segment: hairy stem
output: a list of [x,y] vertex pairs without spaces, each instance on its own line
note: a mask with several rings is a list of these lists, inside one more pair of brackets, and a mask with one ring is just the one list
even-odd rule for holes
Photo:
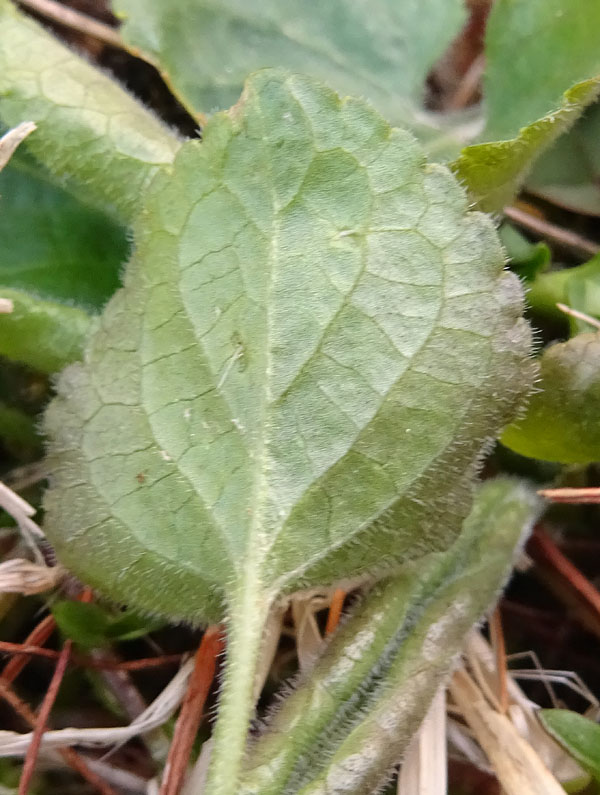
[[218,718],[214,733],[214,742],[205,789],[206,795],[238,795],[240,772],[246,751],[248,731],[254,712],[256,696],[255,684],[259,666],[264,631],[269,613],[271,601],[257,582],[250,582],[245,589],[238,590],[237,597],[230,606],[230,618],[227,630],[227,657],[219,705]]

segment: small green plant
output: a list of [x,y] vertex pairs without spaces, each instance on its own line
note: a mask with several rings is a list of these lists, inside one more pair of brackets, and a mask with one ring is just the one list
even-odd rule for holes
[[[442,130],[416,107],[424,76],[463,22],[460,2],[429,2],[440,26],[430,27],[428,16],[379,0],[374,38],[365,40],[363,12],[334,2],[321,22],[295,8],[296,37],[290,46],[286,5],[268,2],[251,22],[258,44],[236,60],[228,72],[218,60],[221,33],[241,11],[234,1],[215,11],[198,2],[117,4],[130,15],[122,35],[164,71],[173,90],[202,125],[202,140],[182,140],[105,75],[68,50],[5,0],[0,0],[0,116],[8,125],[35,121],[27,152],[11,164],[16,195],[20,170],[44,165],[43,179],[58,180],[76,197],[51,197],[63,218],[84,213],[106,227],[108,257],[122,255],[125,227],[134,235],[121,286],[98,312],[115,285],[109,280],[84,300],[61,301],[56,284],[44,296],[8,279],[1,294],[14,302],[14,313],[0,318],[0,352],[51,373],[63,369],[45,419],[51,484],[44,501],[46,532],[63,564],[105,596],[147,614],[200,624],[225,623],[227,655],[206,790],[209,795],[378,792],[426,713],[431,699],[455,662],[464,635],[493,602],[510,572],[513,554],[537,513],[536,499],[519,483],[501,479],[476,486],[483,454],[523,408],[536,376],[519,279],[508,271],[492,219],[474,207],[494,213],[514,196],[535,159],[599,93],[591,60],[568,72],[532,114],[500,118],[494,103],[482,139],[460,149],[461,124]],[[339,585],[365,585],[365,595],[351,617],[248,750],[265,628],[274,609],[300,590]],[[513,24],[511,4],[499,2],[490,25],[491,102],[504,103],[499,31]],[[527,436],[535,415],[502,437]],[[347,55],[351,37],[362,41],[361,61]],[[96,635],[115,628],[98,610]],[[307,55],[316,36],[322,37],[320,57]],[[400,70],[407,70],[403,91],[396,86]]]

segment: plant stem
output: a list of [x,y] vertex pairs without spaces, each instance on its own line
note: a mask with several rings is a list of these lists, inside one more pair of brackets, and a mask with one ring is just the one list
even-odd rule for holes
[[251,582],[237,591],[237,597],[229,606],[230,621],[227,626],[227,656],[219,704],[219,712],[214,734],[214,743],[204,792],[211,795],[237,795],[241,767],[245,756],[249,726],[252,719],[256,700],[255,683],[261,652],[264,630],[272,600],[264,592],[259,582]]

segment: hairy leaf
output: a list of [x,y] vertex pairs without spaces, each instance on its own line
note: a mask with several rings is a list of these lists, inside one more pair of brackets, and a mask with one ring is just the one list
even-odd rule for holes
[[241,0],[222,0],[218,3],[201,0],[113,0],[114,10],[125,19],[121,32],[128,42],[151,54],[185,104],[197,112],[210,112],[228,107],[237,100],[247,74],[263,67],[283,67],[320,78],[340,92],[367,98],[388,118],[396,123],[405,122],[413,106],[420,106],[427,73],[459,31],[465,15],[461,0],[423,0],[419,3],[399,3],[394,0],[349,3],[339,0],[311,4],[297,0],[261,0],[252,4]]
[[600,781],[600,726],[591,720],[577,713],[562,709],[548,709],[537,712],[544,727],[573,757],[581,766],[585,770],[598,781]]
[[89,581],[114,596],[152,610],[196,620],[219,618],[221,602],[249,576],[269,596],[305,585],[361,575],[448,545],[455,516],[465,515],[470,497],[469,483],[483,445],[511,415],[530,379],[529,333],[520,316],[521,298],[517,280],[502,269],[502,254],[491,224],[483,216],[467,214],[462,190],[442,167],[426,165],[413,138],[389,127],[363,102],[343,100],[307,79],[265,72],[250,81],[242,103],[209,123],[203,144],[188,142],[180,152],[172,173],[155,179],[137,233],[136,260],[127,271],[125,288],[109,303],[82,365],[66,370],[48,418],[57,482],[47,499],[48,529],[65,561]]
[[598,47],[597,32],[600,26],[600,5],[594,0],[498,0],[493,4],[486,28],[486,71],[484,81],[484,93],[488,120],[483,138],[490,140],[509,139],[517,136],[521,128],[530,126],[556,108],[562,95],[574,84],[600,73],[600,51]]
[[159,168],[171,162],[180,144],[171,132],[112,80],[44,31],[34,20],[19,13],[8,0],[0,0],[0,119],[10,126],[26,119],[37,123],[41,129],[28,140],[26,147],[58,177],[73,183],[81,193],[101,206],[115,209],[124,221],[134,214],[145,187]]
[[459,156],[451,165],[452,170],[467,188],[473,200],[479,208],[489,212],[499,211],[513,199],[529,173],[537,157],[545,151],[553,142],[573,124],[587,106],[595,100],[600,90],[600,78],[594,78],[577,84],[565,92],[560,106],[543,117],[524,127],[512,139],[470,145],[464,148]]
[[540,391],[531,398],[526,415],[509,426],[502,437],[502,443],[523,455],[546,460],[567,463],[588,463],[600,460],[600,358],[600,333],[586,333],[577,336],[567,342],[553,345],[546,350],[541,358],[541,370]]
[[536,516],[536,498],[516,483],[500,480],[488,482],[481,488],[459,538],[449,551],[397,577],[384,581],[374,589],[338,633],[309,674],[286,699],[270,721],[266,733],[250,747],[241,794],[282,795],[331,792],[361,795],[373,791],[403,754],[441,682],[454,665],[467,631],[492,603],[511,570],[514,551]]
[[46,498],[46,529],[64,563],[106,594],[147,611],[198,621],[229,619],[228,664],[207,788],[211,795],[235,794],[250,712],[263,626],[276,597],[310,585],[379,576],[408,560],[448,548],[470,506],[473,480],[483,449],[513,415],[532,379],[529,330],[522,318],[519,280],[503,270],[503,256],[493,226],[484,216],[468,213],[465,193],[444,167],[428,165],[411,135],[391,128],[363,101],[344,100],[308,78],[267,70],[250,79],[240,104],[209,121],[202,141],[183,145],[172,168],[160,171],[145,194],[145,206],[135,227],[136,249],[122,288],[109,303],[87,349],[84,363],[65,370],[46,420],[55,483]]

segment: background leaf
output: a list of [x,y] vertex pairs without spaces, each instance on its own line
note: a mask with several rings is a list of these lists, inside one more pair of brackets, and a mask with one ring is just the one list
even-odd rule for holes
[[128,43],[150,53],[186,105],[196,112],[210,113],[228,107],[237,101],[245,78],[249,73],[265,67],[282,67],[319,78],[343,94],[364,96],[392,123],[404,122],[421,103],[427,73],[459,31],[465,18],[463,3],[458,0],[423,0],[419,3],[400,3],[389,0],[347,3],[341,0],[310,4],[297,0],[264,0],[250,4],[241,0],[223,0],[217,4],[203,0],[113,0],[114,11],[125,19],[122,34]]
[[545,350],[541,358],[541,377],[539,385],[540,391],[531,397],[526,414],[511,425],[502,436],[502,443],[521,454],[535,458],[566,463],[588,463],[600,460],[600,358],[600,333],[579,335],[565,343],[558,343]]
[[0,354],[13,360],[21,362],[45,373],[56,373],[66,365],[81,358],[86,338],[91,328],[92,318],[83,310],[58,303],[34,298],[29,293],[0,287],[0,297],[11,299],[13,306],[13,312],[6,314],[0,314]]
[[2,246],[2,260],[0,264],[0,292],[4,286],[29,291],[41,298],[72,303],[89,308],[101,308],[119,285],[119,272],[127,257],[128,247],[124,231],[100,212],[82,204],[63,189],[56,187],[31,170],[12,162],[0,175],[0,242]]
[[550,150],[541,157],[534,167],[527,181],[527,190],[558,205],[575,212],[593,215],[600,215],[600,148],[598,144],[600,137],[600,105],[596,102],[565,136],[560,137]]
[[559,709],[547,709],[538,711],[538,716],[546,729],[576,760],[596,781],[600,782],[600,726],[583,716],[569,710]]
[[565,92],[574,84],[587,80],[590,76],[600,74],[600,53],[598,46],[597,32],[600,27],[600,5],[594,0],[498,0],[493,4],[486,28],[486,68],[484,80],[484,91],[487,119],[483,140],[499,140],[517,137],[521,128],[530,126],[556,108]]
[[[546,273],[540,273],[530,285],[528,293],[528,301],[534,310],[544,315],[565,319],[565,314],[557,307],[557,303],[562,303],[591,317],[600,319],[600,254],[578,266],[556,270]],[[569,317],[572,333],[591,330],[590,324],[580,319]]]
[[97,648],[105,646],[115,641],[133,640],[143,636],[163,626],[164,622],[141,616],[132,611],[117,612],[109,610],[97,604],[74,601],[58,601],[52,607],[52,613],[61,632],[83,647],[90,648]]
[[[574,123],[588,105],[596,99],[600,90],[600,78],[594,78],[577,84],[565,92],[559,107],[528,126],[523,127],[515,137],[510,139],[470,145],[464,148],[451,167],[459,179],[465,184],[478,207],[486,212],[496,212],[512,201],[531,169],[536,159],[562,134]],[[494,137],[492,132],[486,132],[486,136]]]

